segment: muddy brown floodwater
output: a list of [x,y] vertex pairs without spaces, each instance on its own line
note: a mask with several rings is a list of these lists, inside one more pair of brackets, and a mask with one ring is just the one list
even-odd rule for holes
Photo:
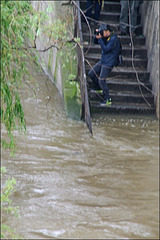
[[[54,239],[67,238],[78,239],[82,238],[89,239],[159,239],[159,140],[158,121],[155,117],[115,115],[93,115],[93,138],[90,134],[84,122],[71,120],[66,117],[62,99],[56,88],[44,73],[35,69],[32,73],[35,83],[36,96],[31,88],[25,84],[21,92],[27,127],[27,131],[25,135],[15,132],[17,140],[18,149],[14,158],[10,157],[8,150],[2,150],[2,165],[6,167],[8,176],[14,176],[17,182],[15,192],[12,198],[14,206],[19,206],[19,218],[3,216],[3,222],[13,228],[26,239]],[[6,134],[2,127],[2,137]]]

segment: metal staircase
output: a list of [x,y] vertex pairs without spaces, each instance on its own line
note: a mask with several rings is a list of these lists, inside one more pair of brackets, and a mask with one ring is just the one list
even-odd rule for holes
[[[147,70],[147,50],[145,46],[145,39],[142,35],[142,26],[137,27],[137,37],[133,41],[132,45],[130,36],[119,36],[118,31],[120,12],[120,0],[116,0],[114,1],[104,1],[104,7],[101,13],[99,21],[101,23],[109,24],[114,31],[118,36],[120,40],[122,45],[123,65],[118,67],[114,67],[109,77],[106,81],[110,91],[110,95],[112,99],[112,105],[108,107],[104,105],[102,106],[99,104],[101,96],[101,94],[97,94],[93,89],[93,85],[91,80],[87,76],[87,86],[90,106],[91,116],[95,113],[114,113],[123,114],[121,113],[130,114],[155,114],[154,98],[152,92],[152,86],[148,79],[150,74]],[[99,45],[95,45],[92,40],[95,28],[98,28],[94,24],[90,23],[91,32],[91,36],[88,26],[85,22],[81,22],[82,25],[83,43],[84,56],[86,60],[85,65],[86,76],[90,68],[90,64],[92,67],[100,59],[101,53],[101,49]],[[86,5],[86,0],[82,0],[80,3],[80,7],[85,13]],[[138,24],[140,24],[140,14],[138,17]]]

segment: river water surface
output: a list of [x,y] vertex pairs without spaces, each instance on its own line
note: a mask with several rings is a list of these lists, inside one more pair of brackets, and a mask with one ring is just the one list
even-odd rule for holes
[[[14,176],[17,182],[15,192],[12,198],[14,205],[19,206],[19,218],[4,216],[2,220],[13,228],[26,239],[52,239],[56,238],[89,239],[159,239],[159,196],[158,192],[159,182],[159,147],[158,122],[155,117],[145,117],[117,115],[93,115],[93,136],[91,136],[85,124],[67,118],[65,113],[62,99],[56,88],[50,81],[43,72],[33,72],[34,80],[37,84],[35,88],[36,96],[31,88],[26,85],[22,91],[22,101],[26,118],[27,130],[25,136],[15,132],[18,144],[18,149],[13,159],[6,150],[2,150],[2,165],[6,167],[8,176]],[[2,136],[6,134],[2,128]]]

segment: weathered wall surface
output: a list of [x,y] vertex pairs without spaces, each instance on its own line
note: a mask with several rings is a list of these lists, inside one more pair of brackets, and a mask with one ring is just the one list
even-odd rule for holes
[[[43,69],[50,78],[53,83],[54,81],[54,75],[56,63],[57,50],[56,48],[52,48],[50,51],[40,52],[38,53],[40,62]],[[50,2],[51,1],[45,1],[45,3],[41,1],[32,1],[32,5],[35,10],[38,11],[42,11],[46,13],[49,17],[49,21],[52,22],[54,21],[55,17],[55,13],[54,11],[55,5],[54,1]],[[38,50],[42,50],[46,49],[50,45],[50,41],[48,36],[45,34],[39,33],[36,39],[36,45]],[[53,10],[51,13],[47,12],[47,9],[49,6],[53,8]],[[60,81],[58,87],[60,93],[62,94],[62,87],[60,83]],[[51,71],[52,72],[48,71],[50,63],[52,63]],[[50,24],[48,23],[43,23],[46,24]]]
[[[72,75],[74,79],[77,73],[77,55],[75,46],[69,53],[69,49],[73,47],[69,45],[68,49],[66,48],[60,51],[53,47],[49,50],[44,52],[39,52],[39,60],[43,69],[58,89],[64,100],[64,104],[66,112],[68,116],[74,119],[80,119],[81,111],[81,104],[80,100],[79,87],[78,83],[69,81],[69,76]],[[33,8],[37,11],[41,11],[48,16],[48,21],[44,22],[41,28],[45,28],[45,27],[53,24],[53,28],[57,27],[57,31],[59,30],[55,23],[56,20],[59,19],[64,21],[64,15],[67,15],[66,23],[70,26],[65,29],[62,26],[62,31],[64,31],[64,35],[70,34],[69,38],[72,38],[73,26],[74,26],[72,13],[72,6],[63,6],[62,3],[66,3],[66,1],[32,1]],[[54,44],[52,39],[48,36],[51,34],[46,34],[40,31],[40,32],[36,38],[36,45],[38,50],[43,50]],[[65,39],[62,41],[65,42]]]
[[156,106],[157,116],[159,119],[159,1],[146,1],[144,0],[144,1],[141,7],[142,21],[143,29],[143,33],[146,38],[146,44],[148,51],[148,70],[150,73],[150,81],[152,84],[152,89],[155,94],[154,95],[154,99]]

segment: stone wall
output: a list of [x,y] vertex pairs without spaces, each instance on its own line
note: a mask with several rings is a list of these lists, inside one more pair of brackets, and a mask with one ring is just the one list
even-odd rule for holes
[[140,10],[141,10],[143,30],[143,34],[146,38],[146,44],[148,51],[148,66],[147,68],[150,73],[150,81],[152,84],[152,90],[154,93],[154,99],[156,107],[157,116],[159,119],[159,1],[148,1],[144,0]]

